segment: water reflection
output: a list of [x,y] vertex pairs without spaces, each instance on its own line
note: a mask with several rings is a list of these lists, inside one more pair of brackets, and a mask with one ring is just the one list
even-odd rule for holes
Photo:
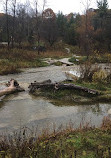
[[104,116],[107,116],[107,113],[111,106],[110,104],[101,104],[89,105],[69,106],[64,106],[60,107],[53,105],[50,101],[43,98],[38,98],[30,96],[28,93],[24,92],[21,93],[11,95],[5,98],[4,99],[0,104],[5,105],[0,108],[0,129],[1,131],[5,129],[12,130],[18,129],[22,126],[30,126],[34,125],[35,126],[39,126],[39,130],[43,128],[44,127],[48,126],[52,128],[53,124],[56,124],[57,128],[58,127],[62,124],[64,125],[68,124],[70,120],[74,123],[74,127],[78,127],[79,126],[81,122],[89,122],[93,125],[99,126]]
[[22,126],[30,126],[35,125],[33,126],[38,126],[39,131],[48,126],[49,128],[53,128],[53,124],[56,124],[57,129],[62,123],[65,127],[71,120],[74,124],[74,128],[79,126],[81,122],[89,122],[93,125],[97,126],[101,124],[103,117],[108,115],[108,110],[111,109],[111,104],[102,104],[84,105],[80,105],[70,106],[70,104],[67,106],[55,106],[51,101],[44,98],[40,98],[32,96],[28,94],[28,87],[29,83],[34,81],[34,80],[38,81],[42,81],[50,78],[53,82],[58,81],[65,79],[65,75],[62,71],[60,67],[52,67],[48,68],[44,68],[27,70],[25,73],[13,75],[6,76],[2,76],[0,79],[0,83],[3,84],[3,82],[10,80],[10,78],[14,78],[18,80],[22,86],[26,89],[26,92],[22,92],[17,94],[13,94],[6,97],[1,100],[0,101],[0,131],[6,130],[11,131],[18,129]]

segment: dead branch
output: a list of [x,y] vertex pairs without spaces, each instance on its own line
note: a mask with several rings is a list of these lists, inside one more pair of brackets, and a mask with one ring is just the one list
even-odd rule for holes
[[12,79],[5,85],[8,87],[2,90],[0,90],[0,97],[4,95],[12,94],[12,93],[24,91],[24,89],[20,87],[17,81],[13,79]]

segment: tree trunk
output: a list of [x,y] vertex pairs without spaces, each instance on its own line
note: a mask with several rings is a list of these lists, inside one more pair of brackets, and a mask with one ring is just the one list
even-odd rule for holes
[[50,88],[58,90],[59,89],[72,89],[81,91],[86,92],[89,94],[96,95],[100,94],[99,93],[98,91],[84,87],[73,84],[67,83],[69,84],[59,83],[51,83],[51,81],[50,80],[46,80],[46,81],[40,83],[36,82],[30,84],[32,85],[29,85],[29,92],[33,93],[33,92],[37,91],[35,90],[40,88],[41,89],[46,89]]
[[13,79],[11,79],[8,83],[7,85],[8,87],[0,91],[0,97],[5,95],[12,94],[12,93],[24,91],[24,89],[20,87],[17,81]]

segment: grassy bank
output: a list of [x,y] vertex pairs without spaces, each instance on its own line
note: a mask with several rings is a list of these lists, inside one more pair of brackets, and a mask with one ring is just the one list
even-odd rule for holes
[[9,158],[61,158],[109,158],[111,155],[111,120],[108,118],[104,118],[104,119],[102,124],[100,128],[90,127],[88,123],[82,127],[80,124],[80,128],[74,130],[72,127],[71,123],[69,124],[65,130],[55,131],[55,128],[51,135],[48,130],[44,130],[44,131],[41,136],[37,137],[35,137],[35,133],[32,132],[29,136],[26,129],[21,130],[18,134],[16,133],[12,136],[2,136],[0,139],[0,157]]
[[76,105],[89,104],[93,104],[97,102],[101,102],[102,103],[107,102],[111,102],[111,85],[108,83],[104,84],[102,83],[88,82],[70,81],[72,82],[63,81],[63,83],[69,83],[77,85],[85,88],[92,89],[96,90],[98,92],[98,96],[97,94],[91,94],[87,92],[81,90],[67,89],[58,89],[56,90],[52,88],[44,88],[36,90],[33,94],[36,96],[42,96],[47,98],[50,99],[52,103],[59,106],[68,105]]
[[51,100],[52,103],[53,101],[53,103],[58,105],[59,106],[64,105],[68,105],[83,104],[87,104],[92,101],[92,99],[91,101],[92,97],[86,94],[83,93],[85,92],[79,92],[76,90],[56,90],[56,91],[52,89],[51,89],[47,88],[49,89],[44,89],[40,90],[40,89],[35,91],[34,94],[36,96],[42,96],[47,98]]
[[12,73],[17,73],[21,71],[20,69],[23,68],[29,68],[36,67],[47,66],[48,64],[42,60],[45,58],[62,58],[67,56],[67,53],[59,51],[48,51],[43,53],[42,51],[39,56],[37,51],[33,51],[18,49],[12,49],[14,50],[10,49],[11,50],[4,49],[0,49],[0,75],[4,75]]
[[91,54],[91,55],[87,57],[88,56],[79,55],[81,56],[71,56],[73,57],[69,58],[69,61],[75,64],[82,64],[86,62],[88,59],[91,63],[95,64],[93,63],[99,63],[97,64],[102,63],[111,63],[111,54],[107,53],[104,53],[100,52],[102,53],[93,52],[93,54]]

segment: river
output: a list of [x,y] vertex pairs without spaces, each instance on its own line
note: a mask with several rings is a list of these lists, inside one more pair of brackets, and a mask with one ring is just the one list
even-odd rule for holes
[[26,69],[21,73],[17,74],[13,74],[4,76],[0,76],[0,89],[4,88],[4,83],[8,81],[12,78],[16,79],[20,84],[20,85],[26,89],[26,91],[24,92],[19,93],[15,94],[12,94],[3,98],[1,98],[0,103],[0,133],[5,132],[11,132],[19,129],[24,126],[32,128],[33,127],[37,127],[39,132],[44,128],[48,128],[52,129],[54,125],[56,128],[60,128],[62,126],[60,125],[65,126],[70,122],[72,122],[75,128],[80,126],[80,123],[84,124],[82,123],[88,122],[92,125],[99,126],[103,120],[104,116],[108,116],[108,112],[111,108],[111,104],[101,104],[85,105],[80,105],[70,106],[72,105],[64,106],[55,106],[55,105],[51,103],[51,101],[41,97],[33,97],[35,96],[29,94],[28,91],[28,86],[31,82],[35,81],[40,82],[49,79],[53,82],[65,80],[66,78],[64,71],[67,68],[63,66],[60,67],[56,66],[49,66],[51,67],[46,67],[36,68]]

